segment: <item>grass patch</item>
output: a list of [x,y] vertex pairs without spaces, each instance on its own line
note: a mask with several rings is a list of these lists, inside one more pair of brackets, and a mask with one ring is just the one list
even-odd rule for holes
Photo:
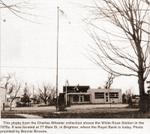
[[11,111],[6,111],[2,112],[2,118],[21,118],[23,117],[16,115],[19,114],[27,114],[36,115],[40,116],[44,118],[150,118],[150,112],[148,113],[143,113],[141,112],[137,109],[130,109],[126,108],[124,109],[120,108],[114,109],[116,108],[108,109],[99,109],[95,108],[97,109],[91,109],[68,111],[61,112],[57,113],[48,111],[40,111],[35,110],[29,111],[20,111],[15,110]]

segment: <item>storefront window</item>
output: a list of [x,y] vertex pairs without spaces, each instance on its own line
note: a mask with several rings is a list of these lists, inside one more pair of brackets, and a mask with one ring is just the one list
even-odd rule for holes
[[110,98],[118,98],[119,95],[118,92],[113,92],[109,93]]
[[78,95],[74,95],[73,98],[73,102],[79,102],[79,96]]
[[95,92],[95,99],[104,99],[104,93],[103,92],[99,93],[101,92]]
[[89,95],[85,95],[84,97],[84,101],[90,101],[90,96]]

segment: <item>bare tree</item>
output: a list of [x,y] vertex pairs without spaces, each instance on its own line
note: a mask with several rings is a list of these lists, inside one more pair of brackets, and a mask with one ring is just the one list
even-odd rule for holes
[[[106,71],[114,74],[120,76],[120,75],[129,76],[135,76],[139,79],[138,80],[140,99],[140,109],[142,110],[146,110],[146,104],[148,103],[146,97],[144,85],[150,71],[150,35],[149,28],[150,24],[148,18],[148,13],[150,9],[150,5],[145,3],[143,0],[102,0],[94,3],[97,5],[94,7],[96,12],[96,22],[100,19],[106,19],[107,22],[111,25],[115,26],[120,33],[121,31],[121,34],[111,33],[110,31],[106,31],[108,35],[115,36],[120,39],[126,40],[127,44],[120,40],[119,44],[115,43],[112,38],[110,39],[105,39],[107,40],[100,39],[100,36],[95,32],[92,33],[91,36],[95,42],[96,46],[97,47],[92,47],[92,52],[94,55],[92,60]],[[98,28],[102,28],[99,26],[95,26],[97,25],[90,23],[94,26]]]
[[149,0],[145,0],[146,3],[150,5],[150,1]]
[[43,100],[44,103],[47,104],[51,102],[51,100],[52,102],[55,97],[55,92],[54,88],[48,85],[45,85],[41,88],[39,88],[40,93],[39,96],[41,100]]
[[[33,0],[0,0],[0,10],[4,10],[5,9],[9,10],[9,12],[18,17],[21,19],[34,23],[39,23],[36,21],[32,21],[36,18],[40,16],[38,14],[37,16],[34,12],[33,14],[32,12],[34,8],[34,4],[36,3],[33,3]],[[5,19],[4,21],[6,21]]]
[[10,110],[12,110],[13,103],[16,98],[17,100],[17,96],[19,91],[21,87],[21,84],[19,83],[14,83],[16,84],[12,84],[9,90],[10,99],[9,97],[10,101]]
[[105,84],[104,88],[106,89],[110,89],[110,88],[113,83],[113,81],[115,77],[113,74],[114,73],[110,73],[108,77],[108,79]]
[[23,106],[30,106],[30,101],[31,103],[30,96],[31,96],[29,92],[29,88],[26,82],[23,90],[23,93],[24,91],[22,98],[21,97],[21,102],[23,102]]
[[[6,96],[5,96],[9,101],[10,110],[12,110],[12,106],[14,101],[17,97],[19,90],[20,92],[21,87],[21,83],[19,83],[16,79],[14,75],[8,74],[8,76],[2,78],[4,79],[3,82],[2,84],[1,82],[1,85],[4,89],[5,87],[6,92]],[[8,99],[7,97],[8,95]]]

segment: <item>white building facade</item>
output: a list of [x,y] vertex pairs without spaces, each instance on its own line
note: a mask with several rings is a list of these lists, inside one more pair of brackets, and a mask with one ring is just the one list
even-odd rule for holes
[[121,89],[90,89],[87,91],[90,95],[90,102],[95,104],[97,103],[101,103],[105,104],[110,103],[122,103],[122,94]]
[[75,86],[68,86],[70,87],[66,87],[62,88],[65,90],[63,90],[65,101],[68,104],[107,104],[111,103],[115,104],[122,103],[122,93],[121,89],[103,89],[105,88],[92,89],[88,86],[79,86],[73,87]]

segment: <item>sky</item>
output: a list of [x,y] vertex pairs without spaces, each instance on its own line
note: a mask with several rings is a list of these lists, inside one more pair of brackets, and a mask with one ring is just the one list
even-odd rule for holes
[[[56,55],[57,23],[57,6],[59,6],[61,10],[63,10],[64,14],[60,13],[59,18],[59,71],[58,75],[59,81],[59,91],[62,92],[62,88],[67,79],[69,81],[69,85],[88,85],[92,88],[102,87],[104,86],[108,76],[108,74],[98,66],[91,62],[88,57],[88,50],[89,44],[93,43],[87,32],[88,27],[83,20],[88,17],[89,14],[88,9],[83,6],[85,4],[91,4],[91,0],[61,0],[57,1],[53,0],[30,0],[33,5],[33,9],[27,11],[31,13],[38,16],[24,16],[37,23],[30,22],[19,18],[5,9],[1,11],[1,71],[2,75],[6,75],[9,73],[14,73],[17,79],[27,83],[31,85],[41,85],[44,83],[49,83],[53,86],[55,86],[56,80]],[[122,77],[118,78],[115,78],[112,87],[122,89],[124,93],[127,89],[132,89],[132,92],[137,94],[138,90],[137,79],[133,77]]]

